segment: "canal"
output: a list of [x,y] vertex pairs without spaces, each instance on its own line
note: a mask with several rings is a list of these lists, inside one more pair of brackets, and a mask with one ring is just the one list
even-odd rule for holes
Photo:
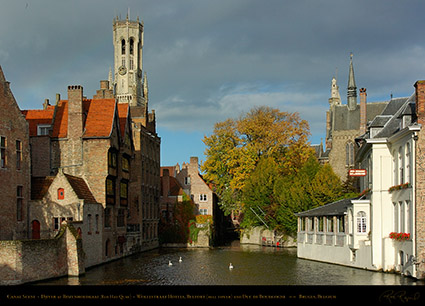
[[[88,269],[85,274],[79,277],[66,277],[34,283],[34,285],[179,285],[187,286],[200,285],[216,285],[220,286],[235,285],[305,285],[309,286],[322,285],[334,286],[339,285],[388,285],[392,286],[405,285],[424,285],[424,282],[401,276],[397,274],[376,272],[336,265],[300,259],[296,255],[296,248],[279,248],[254,245],[240,245],[238,241],[234,241],[230,245],[213,248],[198,248],[194,249],[180,248],[162,248],[133,255],[113,262]],[[231,262],[233,269],[228,269]]]

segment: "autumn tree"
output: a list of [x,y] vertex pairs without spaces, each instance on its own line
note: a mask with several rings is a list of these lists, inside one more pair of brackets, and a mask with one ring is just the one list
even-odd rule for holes
[[223,210],[227,215],[233,210],[242,210],[242,204],[243,190],[248,178],[255,169],[261,157],[269,157],[273,159],[279,169],[280,173],[288,175],[297,172],[313,152],[308,143],[309,129],[308,122],[300,119],[298,113],[290,113],[263,106],[254,108],[237,119],[229,119],[223,122],[216,123],[212,135],[204,137],[204,142],[207,147],[205,153],[206,159],[201,168],[205,173],[204,178],[209,182],[214,183]]

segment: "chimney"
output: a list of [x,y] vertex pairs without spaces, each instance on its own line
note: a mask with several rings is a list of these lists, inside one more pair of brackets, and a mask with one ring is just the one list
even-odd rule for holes
[[50,106],[49,99],[45,99],[44,103],[43,104],[43,110],[45,110],[49,107],[47,106]]
[[55,104],[58,104],[60,100],[60,94],[58,93],[56,93],[56,99]]
[[418,124],[424,125],[425,123],[425,80],[420,80],[422,81],[417,81],[414,86],[415,86],[416,100],[416,110],[417,120]]
[[360,91],[360,134],[362,135],[366,133],[367,121],[366,107],[367,101],[367,95],[366,90],[365,88],[361,88]]
[[81,138],[83,131],[83,87],[79,85],[74,85],[72,86],[68,86],[68,125],[67,138],[72,139]]
[[162,196],[165,197],[169,196],[170,190],[170,182],[169,169],[165,169],[164,167],[163,171],[162,180]]
[[109,81],[107,80],[101,80],[100,83],[100,89],[109,90]]

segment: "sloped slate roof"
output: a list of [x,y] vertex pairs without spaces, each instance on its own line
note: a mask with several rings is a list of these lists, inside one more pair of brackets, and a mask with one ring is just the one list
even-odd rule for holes
[[355,199],[359,199],[357,198],[351,198],[349,199],[344,199],[331,203],[303,212],[297,213],[294,215],[301,217],[325,216],[329,216],[342,215],[347,211],[347,207],[351,205],[351,200]]
[[[333,129],[336,130],[358,130],[360,127],[360,108],[359,103],[355,110],[350,111],[346,105],[341,105],[335,106],[334,120],[334,124]],[[382,102],[366,103],[366,116],[367,121],[371,121],[384,110],[388,103],[387,101]]]
[[411,97],[407,98],[399,99],[395,99],[391,100],[387,108],[383,113],[390,114],[392,115],[392,118],[387,122],[383,128],[374,138],[385,138],[390,136],[397,132],[400,128],[401,124],[401,115],[406,109],[409,110],[409,105],[414,103],[415,99],[415,93]]

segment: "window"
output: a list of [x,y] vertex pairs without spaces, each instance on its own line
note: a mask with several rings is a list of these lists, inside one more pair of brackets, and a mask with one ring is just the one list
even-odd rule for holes
[[202,202],[206,202],[207,200],[207,195],[205,194],[200,194],[199,196],[199,200]]
[[406,201],[405,203],[406,213],[406,225],[405,223],[406,228],[406,232],[408,233],[412,233],[412,211],[410,201]]
[[126,43],[124,39],[122,39],[121,44],[121,53],[124,55],[126,52],[125,47],[126,49],[125,45]]
[[361,211],[357,213],[357,232],[360,233],[366,233],[366,213],[363,211]]
[[324,218],[322,215],[320,218],[319,216],[318,227],[318,231],[320,232],[324,232]]
[[354,144],[351,142],[347,142],[346,147],[346,166],[353,166],[354,164]]
[[22,213],[23,211],[23,186],[17,186],[17,221],[22,221],[23,219]]
[[130,57],[130,62],[129,67],[130,65],[129,69],[132,70],[134,69],[134,64],[133,57]]
[[338,216],[337,219],[338,232],[340,233],[344,233],[345,231],[345,225],[344,216]]
[[207,215],[208,214],[208,210],[206,209],[200,209],[199,211],[201,215]]
[[115,169],[117,165],[117,153],[113,150],[109,150],[108,153],[108,166]]
[[133,55],[134,53],[134,39],[132,38],[130,38],[130,54]]
[[2,136],[0,136],[0,167],[2,168],[6,168],[6,138]]
[[314,217],[310,217],[309,220],[309,231],[312,232],[314,231]]
[[405,204],[403,202],[399,202],[400,212],[400,223],[399,221],[400,227],[400,232],[404,232],[403,233],[406,231],[405,226]]
[[334,230],[334,223],[333,216],[329,217],[327,217],[327,232],[333,232]]
[[16,169],[19,170],[21,169],[22,155],[22,144],[20,140],[16,140]]
[[58,200],[63,200],[64,198],[64,190],[63,188],[59,188],[57,191],[57,196]]
[[190,185],[190,177],[185,177],[184,180],[184,184],[186,185]]
[[106,203],[109,204],[115,204],[115,180],[114,180],[110,178],[106,179]]
[[54,217],[53,220],[53,230],[59,230],[59,219],[58,217]]
[[403,184],[404,182],[404,156],[403,151],[401,146],[399,149],[398,159],[399,173],[399,184]]
[[405,161],[406,175],[406,182],[411,182],[411,152],[410,143],[407,143],[406,146],[406,157]]
[[122,170],[125,172],[129,172],[129,166],[130,168],[129,164],[130,166],[129,158],[124,156],[122,156]]
[[393,212],[394,228],[394,232],[399,232],[399,208],[398,203],[394,202],[393,203]]
[[128,203],[128,182],[123,180],[123,181],[120,182],[120,203],[123,205],[127,205]]
[[37,135],[40,136],[49,135],[49,130],[51,126],[50,125],[46,125],[40,124],[41,125],[37,125]]
[[95,230],[98,235],[99,232],[99,216],[97,213],[95,216]]
[[122,227],[125,226],[125,218],[124,209],[120,209],[118,210],[117,221],[117,225],[118,227]]

